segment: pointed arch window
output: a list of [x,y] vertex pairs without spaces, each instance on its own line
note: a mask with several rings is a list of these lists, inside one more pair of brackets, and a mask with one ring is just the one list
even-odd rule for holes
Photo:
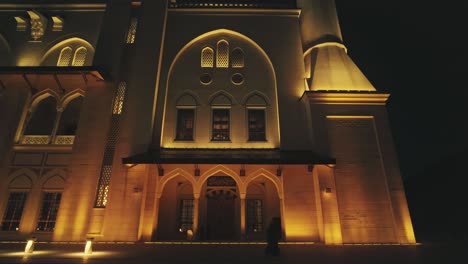
[[61,50],[57,63],[57,66],[69,66],[70,64],[71,59],[72,55],[72,48],[70,47],[66,47]]
[[26,200],[28,196],[28,192],[10,192],[6,208],[2,221],[2,226],[1,224],[2,231],[18,231],[22,215]]
[[57,216],[62,194],[61,192],[44,192],[43,195],[42,204],[40,213],[36,228],[37,231],[54,231]]
[[265,99],[260,94],[254,94],[248,98],[246,102],[247,113],[248,123],[248,141],[266,141],[266,111],[267,103]]
[[202,50],[201,55],[201,67],[204,68],[213,68],[214,64],[214,51],[213,49],[209,47],[206,47]]
[[86,60],[87,50],[85,47],[80,47],[75,51],[73,59],[72,66],[82,66],[84,65]]
[[55,97],[49,96],[38,103],[32,113],[28,123],[23,134],[24,134],[22,144],[48,144],[50,140],[54,127],[56,119],[57,113],[56,106],[56,102]]
[[229,66],[229,43],[225,40],[220,40],[217,44],[216,64],[216,67],[219,68],[228,68]]
[[54,144],[73,144],[76,133],[77,128],[81,110],[81,106],[83,101],[83,97],[79,96],[68,103],[64,111],[62,112],[59,123],[54,142]]
[[235,48],[232,52],[231,57],[231,67],[234,68],[244,68],[244,55],[243,51],[239,48]]

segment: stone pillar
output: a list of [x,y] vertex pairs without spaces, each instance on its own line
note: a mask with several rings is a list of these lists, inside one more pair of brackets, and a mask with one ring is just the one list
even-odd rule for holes
[[162,195],[162,193],[156,193],[156,196],[153,211],[154,213],[152,219],[153,219],[152,226],[152,233],[151,240],[156,240],[157,236],[158,225],[159,209],[160,199]]
[[240,214],[241,220],[240,218],[241,236],[241,240],[245,240],[246,236],[246,225],[245,221],[246,217],[246,204],[245,197],[246,199],[246,194],[241,194],[240,201]]
[[199,212],[199,204],[200,202],[199,197],[199,193],[198,195],[194,194],[194,200],[193,225],[192,229],[194,237],[197,237],[198,233]]

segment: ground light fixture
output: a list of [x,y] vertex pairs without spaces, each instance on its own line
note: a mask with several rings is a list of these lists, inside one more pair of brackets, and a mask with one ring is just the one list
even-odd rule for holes
[[28,239],[25,247],[24,253],[30,254],[33,253],[34,249],[34,245],[37,239],[34,237],[30,237],[32,238]]
[[84,252],[85,255],[88,256],[92,254],[92,241],[95,239],[93,238],[87,238],[86,241]]

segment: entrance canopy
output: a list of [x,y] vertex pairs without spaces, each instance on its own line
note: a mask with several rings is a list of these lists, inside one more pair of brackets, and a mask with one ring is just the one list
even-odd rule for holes
[[145,153],[135,155],[123,159],[123,164],[335,164],[335,159],[327,157],[322,157],[309,150],[291,150],[267,149],[158,149],[156,150],[151,150]]

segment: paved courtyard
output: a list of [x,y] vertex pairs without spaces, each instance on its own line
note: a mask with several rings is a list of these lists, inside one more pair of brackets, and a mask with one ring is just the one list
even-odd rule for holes
[[84,256],[84,243],[36,243],[34,252],[30,254],[24,254],[25,243],[21,242],[15,243],[0,242],[0,263],[107,263],[155,263],[159,264],[182,263],[225,264],[236,263],[319,263],[323,264],[330,263],[362,264],[366,263],[379,264],[400,264],[409,263],[413,264],[428,263],[466,263],[465,246],[460,244],[446,245],[430,245],[426,244],[414,245],[352,245],[330,246],[311,244],[280,244],[281,255],[277,257],[268,256],[264,255],[265,244],[238,244],[234,243],[216,244],[174,244],[164,243],[156,244],[134,243],[94,243],[92,256]]

